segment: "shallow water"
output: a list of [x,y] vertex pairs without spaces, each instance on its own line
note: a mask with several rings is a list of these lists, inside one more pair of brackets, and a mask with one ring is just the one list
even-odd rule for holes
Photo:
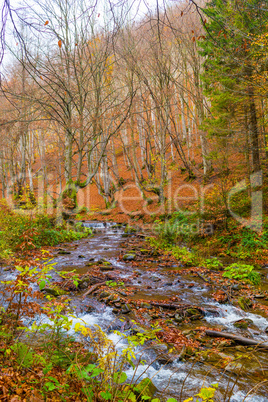
[[[199,278],[182,276],[173,271],[169,272],[156,261],[149,261],[141,268],[135,266],[135,271],[139,271],[140,275],[131,281],[131,285],[135,286],[136,292],[131,298],[136,299],[168,300],[173,296],[179,296],[183,302],[198,305],[208,310],[212,308],[218,312],[217,316],[207,312],[201,325],[220,327],[224,330],[245,335],[242,330],[236,328],[232,323],[243,318],[250,318],[254,324],[254,329],[248,329],[248,335],[267,342],[268,336],[264,331],[268,326],[268,320],[264,317],[250,312],[246,312],[231,305],[214,302],[208,295],[208,289],[205,283]],[[244,401],[261,402],[268,402],[268,388],[266,384],[253,395],[246,396],[247,392],[257,384],[255,371],[252,376],[249,370],[243,379],[237,379],[236,375],[224,371],[208,364],[188,361],[184,362],[176,361],[165,364],[154,362],[155,356],[152,350],[146,350],[142,355],[142,359],[146,360],[148,364],[138,366],[134,376],[132,367],[127,370],[129,380],[135,380],[147,377],[151,378],[159,391],[183,400],[199,391],[202,385],[208,386],[212,383],[218,382],[220,386],[221,397],[220,401],[240,402]],[[133,273],[132,265],[118,260],[122,241],[130,241],[122,237],[123,229],[113,227],[113,224],[103,224],[99,222],[87,222],[83,225],[96,229],[94,237],[77,241],[64,248],[72,253],[70,255],[56,256],[57,270],[75,269],[80,273],[86,272],[85,262],[94,259],[94,261],[104,258],[112,263],[121,278],[130,278]],[[109,328],[115,324],[120,326],[120,320],[112,313],[112,309],[98,302],[92,297],[88,297],[85,302],[94,307],[94,311],[90,313],[81,312],[79,316],[88,326],[100,325],[103,330],[107,332],[110,339],[114,341],[119,351],[126,343],[116,334],[110,333]],[[267,353],[259,353],[258,359],[267,371]],[[78,305],[82,300],[78,297],[74,297],[74,303]],[[189,323],[188,327],[192,329],[196,323]],[[153,268],[157,268],[154,273],[147,271]],[[183,324],[183,329],[187,328],[187,324]]]
[[[130,280],[136,291],[130,298],[138,300],[139,299],[169,300],[172,296],[179,296],[182,302],[200,306],[207,311],[202,322],[191,322],[187,324],[183,324],[182,329],[193,329],[199,325],[220,328],[225,331],[245,335],[245,331],[234,327],[234,322],[243,318],[250,318],[254,324],[254,328],[247,331],[246,336],[268,342],[268,336],[264,331],[268,326],[268,319],[252,312],[247,312],[228,304],[220,304],[214,301],[209,297],[208,286],[198,277],[182,275],[172,269],[171,271],[157,261],[144,261],[144,266],[133,268],[131,263],[127,263],[117,260],[122,249],[122,242],[131,242],[131,234],[128,238],[122,237],[124,232],[122,228],[115,227],[112,223],[105,224],[100,222],[83,222],[85,226],[93,228],[95,232],[94,237],[84,239],[60,246],[59,249],[71,253],[63,255],[56,254],[53,262],[57,263],[56,270],[76,270],[79,274],[88,272],[87,261],[97,261],[103,258],[111,262],[115,270],[111,273],[116,273],[119,278]],[[268,387],[265,383],[262,388],[256,390],[256,394],[246,397],[247,392],[257,385],[260,369],[257,369],[249,364],[247,372],[243,377],[238,379],[236,375],[204,362],[186,361],[175,361],[162,364],[155,360],[156,356],[152,347],[145,350],[136,349],[136,355],[146,361],[145,365],[139,364],[134,374],[132,367],[127,370],[129,380],[139,380],[146,377],[150,377],[160,392],[183,401],[198,392],[203,385],[208,386],[212,383],[218,382],[220,386],[220,402],[226,401],[235,402],[249,401],[256,402],[268,402]],[[126,324],[118,316],[113,314],[112,309],[99,301],[91,295],[83,299],[73,291],[71,295],[77,318],[73,320],[73,325],[81,319],[89,326],[99,325],[114,343],[119,352],[127,343],[110,329],[115,327],[123,332]],[[268,374],[267,358],[268,352],[259,352],[256,358]],[[133,279],[133,270],[138,271],[139,276]],[[231,354],[235,352],[231,348],[223,353]],[[89,307],[93,308],[91,313],[86,312]],[[208,311],[216,309],[217,315]],[[5,277],[11,276],[10,272],[6,272]],[[149,271],[154,268],[154,272]]]

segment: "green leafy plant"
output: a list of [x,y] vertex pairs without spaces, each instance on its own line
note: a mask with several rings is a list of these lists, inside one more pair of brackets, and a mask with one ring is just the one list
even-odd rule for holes
[[254,266],[238,263],[234,263],[224,269],[223,277],[227,277],[227,278],[239,280],[247,282],[250,282],[255,285],[259,285],[260,283],[261,278],[259,273],[255,270]]
[[115,287],[123,287],[125,286],[124,282],[118,282],[110,280],[108,281],[106,281],[106,285],[112,288]]
[[220,270],[223,266],[222,262],[216,258],[212,258],[210,259],[205,259],[204,264],[206,268],[214,270]]

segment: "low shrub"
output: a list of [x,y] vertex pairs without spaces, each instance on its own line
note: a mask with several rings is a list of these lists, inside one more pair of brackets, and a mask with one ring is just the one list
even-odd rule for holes
[[17,251],[39,248],[43,246],[53,246],[62,242],[76,240],[85,237],[92,233],[91,229],[80,226],[74,227],[75,228],[70,230],[65,226],[56,226],[55,218],[44,214],[31,215],[11,210],[3,200],[0,204],[0,258],[7,258]]
[[259,273],[255,270],[254,266],[238,263],[234,263],[224,269],[223,277],[227,277],[227,278],[239,280],[247,282],[250,282],[255,285],[259,285],[260,283],[261,278]]

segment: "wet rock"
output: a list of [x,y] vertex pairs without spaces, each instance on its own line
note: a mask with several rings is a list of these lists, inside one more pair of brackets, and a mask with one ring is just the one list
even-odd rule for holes
[[235,322],[234,323],[233,325],[237,328],[243,329],[247,329],[250,324],[253,324],[253,321],[251,319],[247,319],[247,318],[245,319],[241,319]]
[[122,309],[121,312],[123,314],[127,314],[131,312],[131,309],[129,304],[125,304]]
[[172,282],[168,282],[164,284],[163,287],[173,286],[173,283]]
[[[230,341],[228,340],[224,340],[226,339],[222,340],[218,343],[218,347],[221,348],[225,348],[230,346]],[[207,342],[206,340],[205,342]]]
[[106,291],[104,291],[100,294],[100,298],[102,299],[106,298],[110,296],[110,293]]
[[235,359],[234,358],[234,357],[221,352],[213,351],[206,351],[200,354],[201,358],[202,361],[206,361],[210,363],[217,363],[221,361],[223,361],[223,363],[227,364]]
[[246,310],[252,307],[253,305],[252,300],[250,298],[243,296],[239,298],[238,303],[240,307],[242,310]]
[[215,317],[219,317],[220,315],[220,314],[219,310],[210,308],[206,308],[206,313],[207,313]]
[[123,256],[123,260],[126,261],[131,261],[135,260],[136,256],[135,254],[126,254]]
[[246,348],[242,345],[235,345],[235,349],[240,352],[246,352]]
[[183,320],[183,316],[182,318],[179,314],[175,314],[174,321],[178,323],[181,323]]
[[117,308],[121,308],[121,303],[117,302],[113,304],[115,305],[114,306]]
[[268,334],[268,327],[266,327],[264,331],[264,332]]
[[94,262],[88,262],[84,265],[88,267],[96,265],[96,263]]
[[192,330],[185,330],[181,332],[183,333],[182,334],[185,336],[192,335],[193,334]]
[[84,281],[80,282],[78,286],[79,286],[79,289],[84,290],[88,288],[88,281]]
[[119,294],[125,297],[126,295],[127,297],[127,293],[126,293],[122,291],[118,291]]
[[196,308],[189,308],[185,310],[185,316],[190,318],[190,320],[197,320],[203,317],[203,314]]
[[105,265],[103,266],[101,266],[99,267],[101,271],[109,271],[114,270],[114,267],[112,266],[106,265],[108,266]]
[[225,370],[231,373],[236,374],[241,374],[242,371],[243,373],[243,366],[242,364],[238,362],[233,361],[229,363],[225,368]]
[[196,285],[194,283],[190,283],[187,287],[190,288],[192,288]]
[[161,281],[161,278],[154,276],[153,276],[151,280],[154,282],[158,282]]
[[101,258],[97,263],[101,265],[109,266],[112,265],[110,261],[106,260],[105,258]]
[[241,288],[241,285],[237,284],[235,284],[231,286],[231,289],[237,291],[241,290],[242,286]]
[[262,299],[266,297],[265,294],[256,294],[254,297],[257,299]]
[[140,307],[143,308],[151,309],[153,307],[148,303],[143,302],[143,303],[140,304]]
[[138,384],[133,388],[133,391],[138,398],[140,399],[144,396],[151,398],[152,398],[157,391],[157,389],[155,385],[153,383],[151,379],[147,378],[145,378]]
[[109,296],[106,300],[108,303],[109,301],[112,302],[117,298],[117,296],[113,294],[109,294]]
[[83,255],[79,255],[78,258],[87,258]]
[[72,253],[69,251],[63,250],[59,250],[61,251],[58,251],[58,255],[69,255]]
[[67,294],[67,292],[59,288],[46,288],[46,287],[42,290],[45,292],[48,294],[49,294],[55,297],[61,296]]
[[113,303],[117,303],[121,302],[121,301],[120,297],[116,296],[118,297],[115,296],[114,300],[113,298]]
[[142,316],[143,319],[147,321],[151,321],[152,317],[148,314],[147,313],[143,313]]

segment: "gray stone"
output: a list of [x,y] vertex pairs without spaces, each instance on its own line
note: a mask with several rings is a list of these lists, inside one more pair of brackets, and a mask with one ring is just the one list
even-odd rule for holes
[[153,307],[148,303],[143,302],[143,303],[140,304],[140,307],[143,308],[151,309]]
[[110,296],[110,293],[106,291],[104,291],[100,294],[100,298],[106,298]]
[[135,260],[136,256],[135,254],[126,254],[123,256],[123,260],[126,261],[131,261]]
[[127,314],[131,312],[131,309],[129,304],[125,304],[122,309],[121,312],[123,314]]
[[236,374],[241,374],[243,371],[243,365],[241,363],[234,361],[233,361],[229,363],[225,368],[226,371]]
[[144,378],[139,384],[135,385],[134,390],[135,395],[139,398],[142,399],[142,396],[146,396],[147,397],[152,398],[157,391],[157,389],[155,385],[153,383],[151,379],[148,378]]
[[178,323],[180,323],[184,320],[183,319],[179,314],[175,314],[175,316],[174,321]]

